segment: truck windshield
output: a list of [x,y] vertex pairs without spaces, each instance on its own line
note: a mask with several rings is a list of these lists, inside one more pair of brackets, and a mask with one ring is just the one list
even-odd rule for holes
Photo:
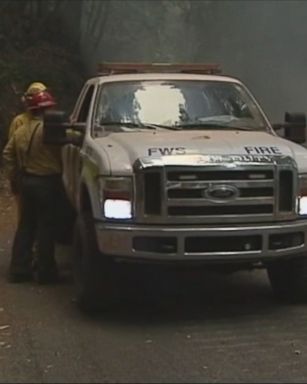
[[153,81],[128,81],[107,83],[101,86],[95,116],[95,124],[98,132],[103,127],[107,130],[166,129],[186,130],[197,129],[231,129],[254,130],[269,130],[267,122],[251,96],[240,84],[230,82],[216,81],[157,80]]

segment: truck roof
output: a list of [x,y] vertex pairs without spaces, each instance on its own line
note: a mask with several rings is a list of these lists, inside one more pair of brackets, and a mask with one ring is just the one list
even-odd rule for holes
[[231,82],[241,84],[241,81],[233,77],[226,76],[222,75],[210,75],[182,73],[136,73],[132,74],[121,74],[107,75],[97,76],[93,77],[86,82],[93,84],[99,84],[112,82],[133,81],[160,80],[179,80],[210,81],[214,81]]

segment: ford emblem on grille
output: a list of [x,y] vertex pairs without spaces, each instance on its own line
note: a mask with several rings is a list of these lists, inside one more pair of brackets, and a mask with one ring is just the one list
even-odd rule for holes
[[203,192],[203,196],[208,199],[212,201],[219,202],[225,202],[236,199],[239,195],[239,191],[237,187],[233,185],[221,184],[218,184],[214,185],[210,185],[209,188],[205,189]]

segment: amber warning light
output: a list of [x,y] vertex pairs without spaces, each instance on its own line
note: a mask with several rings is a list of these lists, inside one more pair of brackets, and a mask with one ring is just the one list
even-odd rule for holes
[[101,75],[124,74],[135,73],[179,73],[202,74],[221,74],[221,69],[220,65],[216,64],[207,64],[193,63],[189,64],[173,63],[109,63],[105,62],[98,65],[98,74]]

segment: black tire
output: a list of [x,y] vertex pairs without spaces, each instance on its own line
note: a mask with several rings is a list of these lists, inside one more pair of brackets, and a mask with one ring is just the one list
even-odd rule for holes
[[78,216],[75,227],[73,246],[73,266],[76,297],[78,305],[83,312],[92,313],[108,308],[114,301],[116,296],[115,291],[116,286],[115,281],[115,277],[114,264],[111,259],[101,253],[98,248],[93,218],[90,212],[85,212]]
[[281,260],[270,263],[267,267],[268,276],[275,296],[280,300],[291,302],[307,302],[307,257],[298,258],[285,260]]

